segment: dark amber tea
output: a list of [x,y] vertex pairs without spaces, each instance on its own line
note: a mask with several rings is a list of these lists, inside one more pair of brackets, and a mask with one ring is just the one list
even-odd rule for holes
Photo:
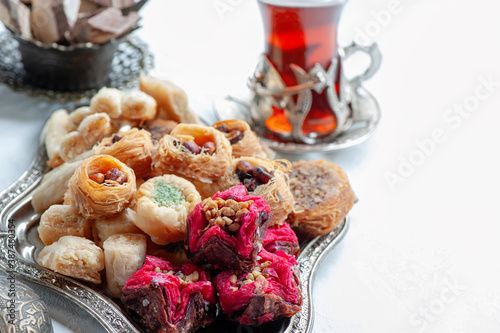
[[[265,39],[265,54],[281,75],[284,82],[288,87],[298,84],[289,64],[295,64],[308,72],[318,63],[325,69],[329,68],[332,59],[337,57],[337,27],[345,1],[333,0],[297,0],[293,1],[287,0],[258,0],[264,25]],[[337,123],[334,113],[329,104],[325,90],[319,94],[312,90],[313,98],[311,110],[305,120],[302,129],[305,134],[312,137],[323,137],[333,132],[336,127]],[[274,108],[274,115],[266,121],[266,125],[272,131],[277,133],[289,131],[290,126],[283,114],[283,110]],[[338,78],[336,78],[335,86],[338,92]]]

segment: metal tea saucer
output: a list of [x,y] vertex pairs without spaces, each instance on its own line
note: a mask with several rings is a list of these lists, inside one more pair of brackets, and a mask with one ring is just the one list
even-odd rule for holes
[[379,104],[372,94],[360,85],[354,92],[350,105],[353,114],[352,125],[346,130],[329,141],[313,144],[308,144],[292,142],[282,142],[271,139],[267,136],[267,130],[261,125],[251,119],[250,102],[248,98],[231,96],[215,99],[213,105],[216,116],[219,120],[232,119],[239,119],[248,122],[259,136],[262,142],[272,149],[279,151],[293,153],[323,152],[339,150],[357,145],[368,139],[375,131],[380,121],[381,115]]

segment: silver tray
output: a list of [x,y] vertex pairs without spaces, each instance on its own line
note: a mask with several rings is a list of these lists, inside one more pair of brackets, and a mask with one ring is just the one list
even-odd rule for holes
[[[46,170],[46,164],[47,158],[44,145],[44,133],[42,133],[37,155],[26,172],[12,185],[0,193],[0,268],[24,281],[41,286],[60,296],[72,306],[76,305],[92,316],[109,332],[143,332],[123,311],[119,305],[97,288],[42,268],[38,266],[35,260],[43,247],[42,243],[38,236],[37,228],[40,216],[34,212],[31,204],[32,192],[40,182],[43,174]],[[300,269],[303,294],[303,301],[302,310],[291,318],[263,325],[258,328],[247,328],[252,332],[271,332],[302,333],[311,332],[313,324],[312,283],[314,275],[321,261],[341,240],[347,232],[349,225],[349,221],[347,217],[336,229],[329,233],[314,239],[301,247],[301,253],[298,259]],[[245,328],[236,326],[218,318],[215,323],[198,332],[241,332]],[[9,241],[9,233],[15,235],[15,242]],[[89,327],[82,318],[82,327]],[[33,327],[33,332],[38,332],[37,327]]]

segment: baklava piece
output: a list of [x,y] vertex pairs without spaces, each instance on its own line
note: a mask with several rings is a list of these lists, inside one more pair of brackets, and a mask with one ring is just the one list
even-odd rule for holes
[[192,264],[186,264],[179,268],[165,260],[151,256],[146,256],[146,261],[142,268],[132,275],[123,288],[123,294],[121,298],[126,310],[133,318],[138,320],[144,327],[154,332],[191,332],[212,322],[216,314],[216,298],[214,288],[208,274],[199,267]]
[[218,294],[221,308],[228,320],[235,321],[245,325],[261,324],[284,317],[289,317],[300,311],[302,303],[301,287],[297,263],[294,257],[281,252],[275,254],[262,250],[259,254],[259,260],[250,273],[236,270],[226,270],[216,276],[214,281]]
[[262,246],[262,241],[271,218],[269,206],[262,197],[248,195],[246,188],[242,185],[237,185],[223,192],[218,192],[211,198],[206,199],[196,206],[188,217],[187,224],[188,236],[187,240],[188,250],[188,257],[198,264],[210,263],[221,267],[247,271],[252,267]]
[[356,200],[356,197],[350,185],[347,177],[344,171],[337,165],[327,161],[321,160],[319,161],[301,161],[292,163],[292,167],[289,172],[290,180],[290,188],[294,198],[295,204],[293,212],[288,217],[289,221],[294,229],[306,238],[311,238],[325,234],[336,228],[344,219]]

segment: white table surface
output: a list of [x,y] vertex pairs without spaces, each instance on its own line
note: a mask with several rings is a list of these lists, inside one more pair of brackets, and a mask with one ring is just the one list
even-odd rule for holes
[[[377,41],[383,55],[383,63],[379,72],[364,85],[379,101],[383,117],[377,132],[370,140],[356,147],[335,153],[284,156],[293,160],[301,158],[328,159],[339,164],[348,174],[359,201],[350,213],[351,227],[345,239],[326,257],[314,280],[315,332],[397,333],[430,332],[500,332],[499,194],[500,92],[500,5],[490,0],[463,1],[441,0],[350,0],[344,11],[339,33],[340,45],[347,45],[352,39]],[[264,47],[259,13],[255,0],[187,0],[183,1],[151,1],[143,10],[143,27],[138,33],[149,45],[156,58],[155,74],[173,80],[186,90],[196,111],[209,117],[212,97],[243,91],[250,67]],[[36,142],[43,123],[58,106],[53,103],[25,97],[0,84],[0,191],[15,181],[28,166],[35,153]],[[363,65],[366,59],[360,57],[351,61],[352,68]],[[223,3],[227,11],[219,14],[214,7]],[[393,9],[389,16],[378,13]]]

